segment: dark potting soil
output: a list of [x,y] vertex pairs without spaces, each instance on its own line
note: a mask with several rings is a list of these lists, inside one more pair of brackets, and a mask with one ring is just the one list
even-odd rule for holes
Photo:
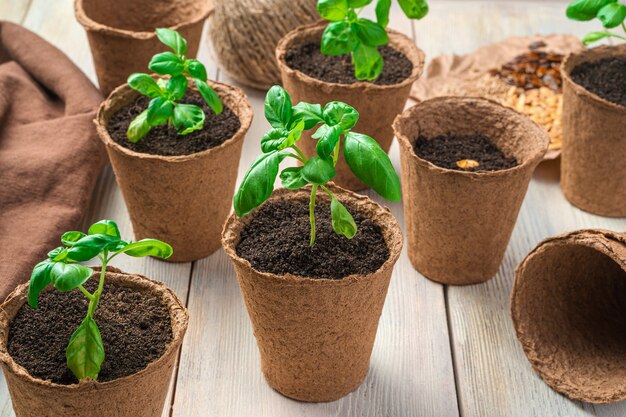
[[626,107],[626,57],[612,57],[593,62],[585,62],[575,67],[572,71],[571,76],[573,81],[593,93],[613,103]]
[[[137,290],[106,283],[95,317],[103,340],[105,355],[98,381],[106,382],[136,373],[163,355],[168,344],[172,339],[171,322],[168,309],[161,301]],[[41,293],[37,310],[32,309],[26,304],[21,307],[11,324],[9,333],[8,350],[13,359],[35,377],[61,384],[71,384],[78,382],[67,366],[65,351],[72,334],[82,321],[87,311],[88,301],[81,292],[77,290],[67,293],[52,290]],[[92,293],[97,287],[97,282],[93,279],[84,285]]]
[[[297,47],[288,49],[285,55],[285,60],[288,66],[309,76],[323,81],[344,84],[352,84],[359,81],[354,75],[354,69],[350,55],[333,56],[323,55],[320,51],[320,43],[308,43]],[[391,85],[400,83],[411,75],[413,68],[411,61],[401,52],[387,45],[378,48],[384,60],[383,72],[373,83],[380,85]]]
[[[462,171],[492,171],[508,169],[517,165],[516,159],[512,157],[508,157],[487,138],[478,134],[477,136],[465,136],[461,137],[453,136],[439,136],[432,138],[427,138],[421,135],[414,145],[414,151],[420,157],[440,167]],[[476,167],[462,169],[456,163],[463,160],[473,160],[480,164]]]
[[377,271],[391,255],[384,239],[380,226],[347,205],[345,206],[353,216],[358,228],[357,234],[351,239],[336,234],[332,229],[329,202],[318,201],[315,208],[316,224],[316,239],[313,248],[309,246],[310,230],[308,200],[281,200],[267,202],[255,214],[248,225],[242,229],[236,251],[239,256],[249,261],[256,270],[278,274],[290,274],[312,278],[327,278],[338,279],[353,274],[366,274]]
[[184,135],[179,135],[173,126],[164,125],[153,127],[150,132],[136,143],[132,143],[128,140],[126,132],[132,120],[147,108],[150,100],[147,96],[141,96],[132,104],[124,107],[117,111],[111,118],[108,125],[108,132],[113,140],[123,146],[134,151],[142,153],[168,156],[187,155],[206,150],[218,146],[233,136],[239,129],[241,125],[238,116],[229,108],[224,105],[223,112],[219,115],[215,115],[199,94],[195,92],[186,96],[181,102],[188,104],[194,104],[202,107],[205,114],[205,120],[203,129]]

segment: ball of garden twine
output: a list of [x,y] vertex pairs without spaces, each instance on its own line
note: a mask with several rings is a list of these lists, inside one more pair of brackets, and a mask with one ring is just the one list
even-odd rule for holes
[[316,0],[213,0],[214,9],[210,19],[209,33],[212,43],[212,48],[219,61],[220,68],[224,70],[234,79],[244,84],[255,88],[266,89],[280,82],[280,73],[275,60],[275,48],[279,40],[286,34],[298,26],[314,22],[320,18],[316,8]]

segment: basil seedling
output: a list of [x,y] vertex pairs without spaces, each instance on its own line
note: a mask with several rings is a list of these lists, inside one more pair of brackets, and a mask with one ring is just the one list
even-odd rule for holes
[[[351,54],[355,72],[355,77],[359,80],[374,80],[382,73],[384,61],[377,47],[389,44],[389,40],[385,29],[388,23],[391,0],[377,0],[375,11],[376,12],[377,22],[359,16],[364,7],[370,4],[374,0],[318,0],[317,8],[322,18],[330,22],[322,34],[320,51],[326,55],[340,55]],[[412,19],[422,19],[428,12],[429,8],[426,0],[397,0],[406,16]]]
[[[66,350],[67,365],[78,380],[90,379],[97,380],[105,354],[100,332],[94,317],[104,287],[107,264],[116,256],[123,253],[135,257],[153,256],[165,259],[173,253],[172,246],[155,239],[145,239],[135,242],[122,240],[116,223],[110,220],[102,220],[90,226],[87,234],[77,231],[70,231],[63,234],[61,240],[63,245],[49,252],[48,258],[36,265],[33,270],[28,289],[28,305],[37,310],[39,294],[51,283],[58,291],[67,292],[79,289],[89,301],[86,317],[72,335]],[[90,293],[83,285],[94,273],[93,269],[77,263],[87,261],[97,257],[101,261],[101,268],[98,286],[94,293]]]
[[[401,201],[400,182],[388,156],[375,140],[365,135],[351,131],[359,119],[359,114],[353,107],[341,102],[331,102],[324,106],[302,102],[294,106],[288,93],[281,86],[273,86],[267,94],[265,101],[265,116],[272,127],[261,139],[261,148],[263,152],[253,163],[245,175],[234,197],[235,213],[242,218],[270,197],[282,161],[288,157],[299,161],[303,166],[284,168],[280,174],[281,183],[286,189],[297,190],[311,183],[311,191],[309,208],[311,230],[310,245],[314,246],[316,231],[314,209],[318,187],[330,196],[332,225],[335,232],[350,239],[357,233],[357,227],[352,216],[326,185],[336,174],[335,168],[338,161],[342,144],[344,157],[352,172],[384,198],[391,201]],[[318,127],[312,137],[317,139],[316,156],[307,158],[297,145],[303,131]]]
[[127,82],[130,87],[151,99],[147,109],[141,113],[131,122],[127,132],[128,141],[135,143],[145,136],[152,127],[166,124],[173,125],[178,130],[179,134],[184,135],[203,128],[205,119],[205,114],[199,106],[178,102],[184,97],[188,87],[188,77],[193,80],[201,96],[215,114],[221,114],[223,106],[218,95],[207,83],[207,71],[203,64],[195,59],[187,59],[185,55],[187,51],[187,42],[179,33],[171,29],[159,28],[156,32],[158,39],[174,51],[163,52],[153,56],[148,66],[150,70],[162,75],[170,75],[168,79],[159,79],[155,81],[149,74],[135,73],[130,75]]
[[[574,0],[568,7],[566,11],[567,17],[573,20],[584,21],[588,21],[598,17],[605,29],[612,29],[621,26],[626,36],[626,24],[625,25],[626,14],[626,5],[620,3],[616,0]],[[626,37],[607,31],[601,31],[588,33],[583,39],[585,45],[591,44],[603,39],[611,37],[626,40]]]

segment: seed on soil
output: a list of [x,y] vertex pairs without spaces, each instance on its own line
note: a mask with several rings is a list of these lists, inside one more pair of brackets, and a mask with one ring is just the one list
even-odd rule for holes
[[477,161],[470,159],[464,159],[456,162],[456,165],[460,168],[464,169],[475,168],[479,166],[480,165]]

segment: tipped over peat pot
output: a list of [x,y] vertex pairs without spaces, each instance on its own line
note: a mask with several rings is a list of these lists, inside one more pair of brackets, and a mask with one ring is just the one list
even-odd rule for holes
[[[245,230],[268,203],[301,202],[304,207],[304,225],[308,227],[307,209],[310,189],[291,191],[283,189],[276,190],[268,201],[247,216],[239,219],[233,214],[224,226],[223,245],[227,254],[233,262],[240,287],[253,327],[260,353],[262,370],[268,383],[281,394],[301,401],[314,402],[325,402],[337,400],[356,389],[366,377],[378,323],[395,263],[399,257],[402,245],[402,234],[397,222],[388,209],[382,207],[366,197],[332,186],[333,193],[350,209],[360,216],[371,224],[375,224],[388,251],[386,259],[371,273],[349,275],[333,279],[264,272],[254,268],[250,262],[237,254]],[[325,244],[320,240],[323,233],[333,234],[332,239],[348,239],[336,236],[327,224],[327,230],[321,233],[319,225],[317,245]],[[328,202],[326,195],[318,194],[318,202]],[[301,237],[308,248],[309,235],[305,233]],[[368,258],[369,251],[363,251],[362,258]],[[286,253],[290,244],[282,242]],[[353,239],[359,239],[360,230]],[[279,245],[269,242],[274,248]]]
[[[458,285],[472,284],[486,281],[496,274],[500,266],[533,172],[547,150],[549,140],[546,131],[524,116],[487,99],[442,97],[422,102],[406,111],[396,119],[393,126],[400,145],[402,185],[409,258],[416,269],[431,280],[447,284]],[[442,168],[418,156],[415,151],[415,142],[444,135],[460,137],[487,137],[505,156],[515,158],[517,164],[511,168],[491,171],[470,172],[457,169]]]
[[[224,105],[224,115],[229,110],[239,119],[239,127],[230,138],[215,146],[194,153],[179,155],[161,155],[134,151],[114,140],[109,132],[110,122],[118,110],[133,105],[140,95],[126,84],[117,88],[99,108],[96,123],[99,136],[105,145],[114,171],[128,209],[136,238],[140,239],[150,237],[167,242],[175,249],[168,261],[181,262],[196,260],[209,255],[221,246],[221,233],[224,221],[230,213],[243,141],[252,121],[252,109],[243,91],[238,88],[215,82],[208,81],[209,85],[216,91]],[[191,136],[198,132],[185,136],[175,136],[175,143],[194,140]],[[139,142],[159,139],[146,136]],[[205,119],[205,129],[212,130],[208,126],[209,121]]]
[[[26,305],[28,289],[28,284],[19,285],[0,307],[0,359],[15,413],[17,417],[40,417],[44,416],[65,417],[161,417],[175,363],[188,323],[188,315],[184,306],[171,290],[161,283],[155,282],[141,275],[127,274],[109,266],[106,276],[107,284],[147,294],[160,302],[168,313],[171,324],[171,339],[160,356],[138,372],[105,382],[85,381],[66,385],[34,377],[12,357],[9,351],[9,339],[12,323],[21,308],[31,308]],[[105,309],[107,301],[103,297],[100,310]],[[41,344],[46,344],[46,334],[41,334]],[[67,297],[70,293],[48,292],[52,294],[61,294]],[[81,311],[83,316],[87,308],[86,303]],[[111,305],[117,306],[116,301],[111,301]],[[100,320],[97,312],[95,320]],[[115,315],[107,314],[109,318]],[[66,355],[62,355],[63,362]]]
[[[621,59],[626,61],[626,44],[614,46],[603,46],[587,50],[568,56],[562,65],[563,83],[563,146],[561,166],[561,188],[567,199],[577,207],[594,214],[613,217],[626,217],[626,105],[610,101],[580,85],[574,79],[573,72],[581,66],[609,59]],[[619,80],[609,75],[602,81],[612,89],[626,91],[624,77]],[[602,77],[598,73],[593,77]]]
[[623,319],[626,314],[626,235],[604,230],[591,229],[575,231],[549,238],[540,243],[518,266],[511,296],[511,313],[517,336],[528,359],[534,369],[550,387],[572,399],[594,403],[609,403],[626,399],[626,324]]
[[78,21],[86,30],[101,91],[106,96],[115,88],[125,83],[129,74],[144,71],[153,55],[163,51],[163,45],[156,36],[155,29],[163,27],[177,30],[188,43],[188,57],[192,58],[196,57],[205,21],[212,9],[210,1],[184,0],[75,0],[75,14]]
[[[387,30],[389,37],[389,46],[403,55],[410,63],[412,67],[405,78],[392,84],[378,84],[367,81],[349,83],[330,82],[315,78],[289,66],[286,59],[290,51],[312,43],[318,45],[326,24],[318,23],[300,26],[281,39],[276,50],[276,57],[281,74],[283,87],[287,90],[295,104],[301,101],[312,103],[319,103],[323,106],[330,101],[341,101],[355,108],[359,114],[359,120],[355,128],[359,132],[376,139],[383,149],[388,152],[394,136],[391,126],[395,117],[403,111],[412,86],[422,73],[424,65],[424,54],[415,44],[413,40],[398,32],[391,30]],[[336,168],[337,173],[333,181],[343,187],[355,191],[368,188],[351,171],[341,155]],[[311,138],[311,132],[303,132],[302,149],[308,156],[315,155],[316,140]],[[352,71],[352,66],[347,66],[343,68]]]

